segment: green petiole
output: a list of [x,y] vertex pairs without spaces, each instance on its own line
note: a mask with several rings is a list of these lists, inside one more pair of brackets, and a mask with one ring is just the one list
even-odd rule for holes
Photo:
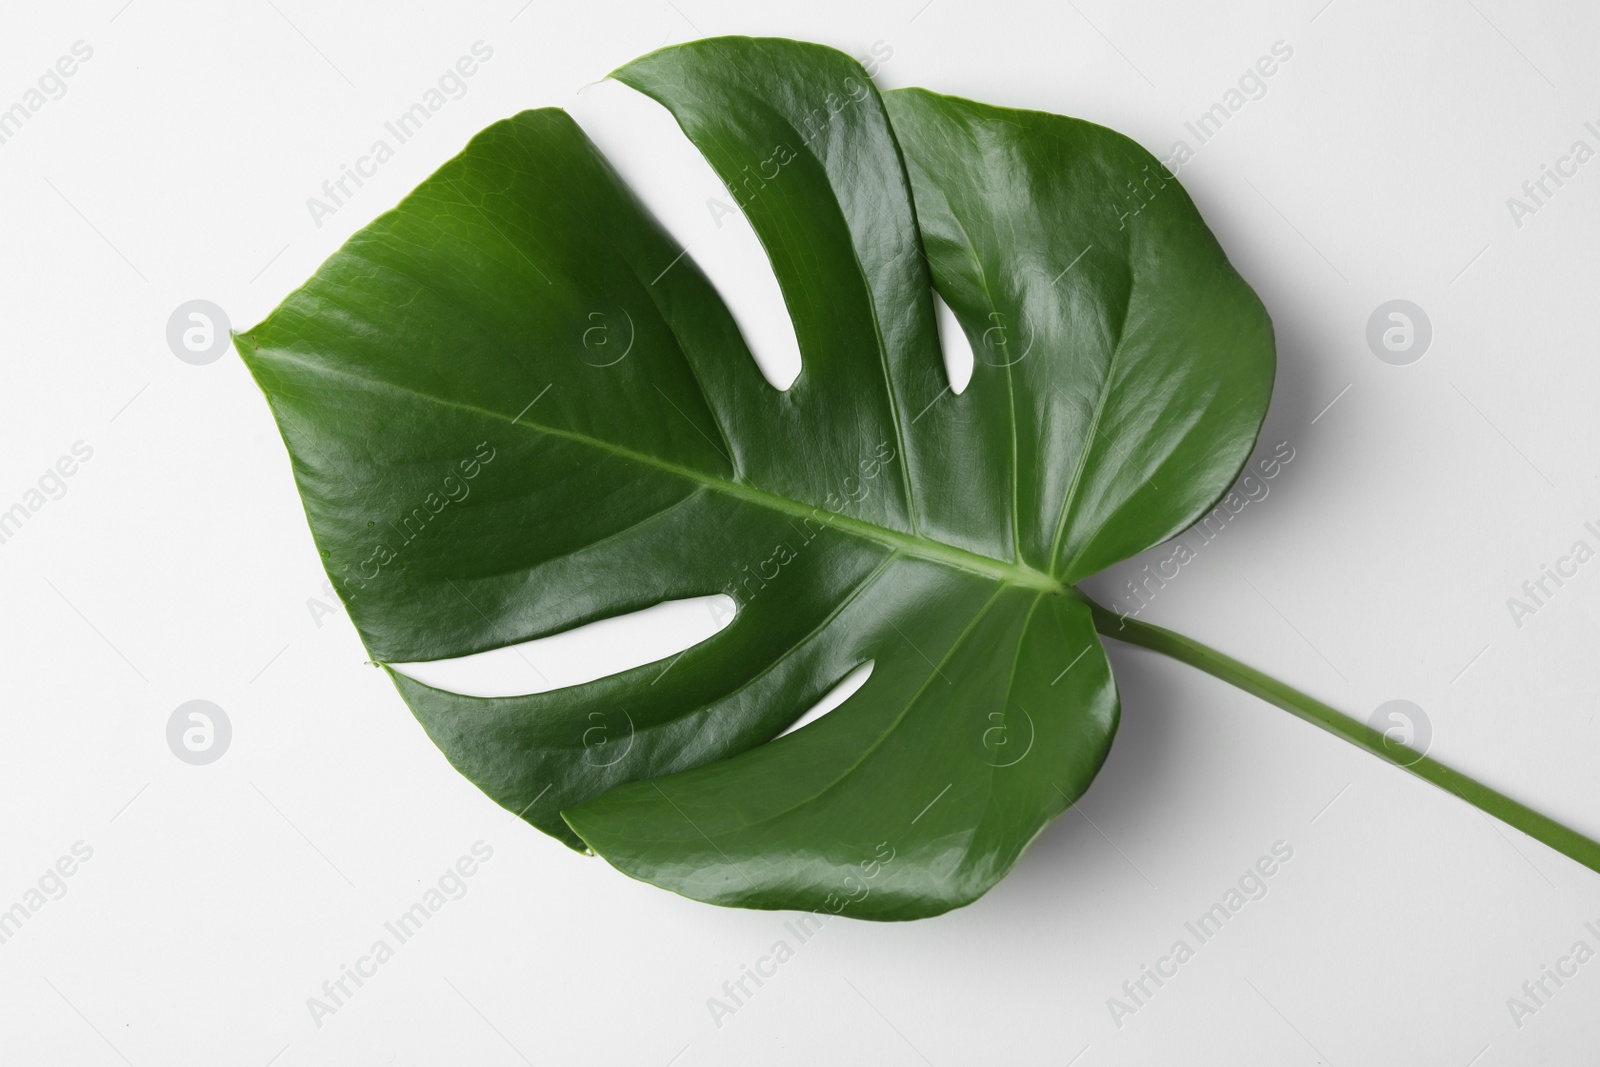
[[1107,609],[1075,589],[1071,591],[1090,607],[1099,634],[1167,655],[1225,681],[1358,746],[1387,761],[1459,797],[1475,807],[1595,871],[1600,872],[1600,843],[1453,769],[1314,698],[1227,655],[1180,634]]

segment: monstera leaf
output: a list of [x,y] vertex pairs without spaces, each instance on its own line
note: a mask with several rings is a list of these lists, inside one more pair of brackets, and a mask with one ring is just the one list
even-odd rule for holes
[[[376,663],[442,660],[516,643],[673,599],[725,592],[739,605],[732,623],[676,660],[533,696],[482,698],[443,691],[391,671],[405,702],[455,766],[501,805],[574,848],[588,847],[631,876],[719,905],[830,910],[878,920],[922,917],[970,902],[1000,880],[1041,827],[1082,795],[1106,757],[1119,718],[1117,691],[1078,580],[1174,535],[1214,505],[1245,463],[1267,408],[1275,366],[1270,322],[1179,186],[1140,146],[1091,123],[906,90],[880,95],[858,63],[825,47],[778,40],[722,39],[663,49],[614,74],[667,107],[742,205],[769,256],[793,320],[804,367],[787,391],[768,385],[708,279],[643,209],[576,124],[560,109],[532,110],[492,126],[389,213],[365,228],[237,346],[274,410],[326,569]],[[934,291],[954,310],[977,356],[969,386],[953,393],[939,352]],[[835,711],[785,736],[786,728],[857,666],[872,661],[870,680]],[[593,759],[584,734],[623,711],[632,731],[623,758]],[[625,358],[598,357],[590,335],[598,321],[632,337]]]

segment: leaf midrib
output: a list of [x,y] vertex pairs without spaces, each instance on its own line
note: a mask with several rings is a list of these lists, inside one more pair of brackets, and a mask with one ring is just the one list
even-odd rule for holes
[[319,375],[343,378],[369,388],[385,390],[505,422],[510,425],[578,443],[668,473],[745,502],[794,517],[820,519],[833,528],[888,546],[909,555],[980,575],[1005,585],[1054,593],[1066,592],[1066,585],[1050,575],[1022,564],[1015,564],[813,506],[742,482],[724,479],[579,432],[562,429],[458,401],[418,391],[408,387],[321,364],[284,349],[273,349],[265,355],[253,339],[235,334],[235,340],[248,340],[255,359],[284,361]]

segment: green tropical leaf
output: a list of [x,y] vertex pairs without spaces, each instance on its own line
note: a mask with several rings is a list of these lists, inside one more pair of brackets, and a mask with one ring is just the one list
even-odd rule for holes
[[[647,213],[565,112],[533,110],[492,126],[389,213],[365,228],[237,346],[274,410],[324,563],[375,662],[450,660],[676,599],[725,592],[739,604],[731,625],[676,659],[546,693],[489,699],[446,692],[390,670],[408,705],[452,763],[497,802],[575,848],[589,847],[626,873],[701,900],[747,907],[820,909],[874,919],[919,918],[970,902],[998,882],[1041,828],[1085,792],[1108,752],[1120,711],[1092,609],[1073,583],[1180,531],[1217,502],[1249,454],[1270,398],[1274,361],[1270,322],[1175,180],[1132,141],[1086,122],[904,90],[880,95],[855,61],[817,45],[729,37],[664,49],[613,75],[665,105],[742,205],[770,259],[799,339],[803,370],[786,392],[767,384],[713,286]],[[978,357],[969,386],[957,396],[946,379],[936,326],[935,287],[960,321]],[[784,732],[848,673],[871,661],[871,678],[833,713]],[[584,735],[622,710],[632,732],[621,758],[595,759]],[[599,358],[585,336],[599,320],[627,331],[627,356]]]

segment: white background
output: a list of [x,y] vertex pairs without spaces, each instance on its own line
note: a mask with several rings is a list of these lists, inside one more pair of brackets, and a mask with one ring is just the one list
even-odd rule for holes
[[[1600,922],[1600,877],[1380,761],[1185,666],[1113,645],[1125,717],[1111,758],[1079,810],[1061,817],[987,898],[943,918],[896,926],[833,921],[719,1028],[706,1002],[783,937],[785,915],[712,909],[629,880],[516,822],[447,766],[331,603],[268,409],[235,356],[192,367],[167,349],[166,320],[181,302],[209,298],[242,327],[258,320],[341,243],[492,122],[529,106],[581,106],[580,88],[659,44],[730,32],[814,38],[859,55],[881,40],[894,50],[878,80],[1080,116],[1123,130],[1160,155],[1277,40],[1294,55],[1181,173],[1183,182],[1276,321],[1280,375],[1262,446],[1289,441],[1297,458],[1145,612],[1363,717],[1393,697],[1425,709],[1437,757],[1600,837],[1599,563],[1586,567],[1519,628],[1505,602],[1599,520],[1594,322],[1600,163],[1591,163],[1518,227],[1505,203],[1600,118],[1593,50],[1600,14],[1582,4],[1501,0],[1165,3],[855,0],[767,7],[711,0],[641,0],[626,4],[106,0],[15,8],[0,35],[0,107],[10,106],[80,39],[94,55],[0,152],[1,510],[17,502],[79,440],[94,454],[0,551],[5,742],[0,748],[0,909],[15,903],[78,840],[94,854],[0,951],[0,1060],[34,1064],[820,1064],[1507,1064],[1588,1062],[1600,1033],[1600,962],[1590,962],[1519,1028],[1506,1001]],[[316,226],[305,204],[478,39],[494,57],[351,201]],[[1269,887],[1119,1028],[1106,1005],[1278,840],[1295,850]],[[494,854],[446,908],[319,1028],[306,1003],[480,839]],[[194,698],[216,701],[233,723],[232,747],[209,767],[181,763],[166,746],[167,717]],[[1425,308],[1435,339],[1420,363],[1380,363],[1364,341],[1371,311],[1397,297]],[[651,202],[705,228],[701,176],[644,158],[624,168],[658,183]],[[727,246],[705,239],[696,260],[737,254],[739,227],[727,220]],[[1093,584],[1111,599],[1139,561]]]

